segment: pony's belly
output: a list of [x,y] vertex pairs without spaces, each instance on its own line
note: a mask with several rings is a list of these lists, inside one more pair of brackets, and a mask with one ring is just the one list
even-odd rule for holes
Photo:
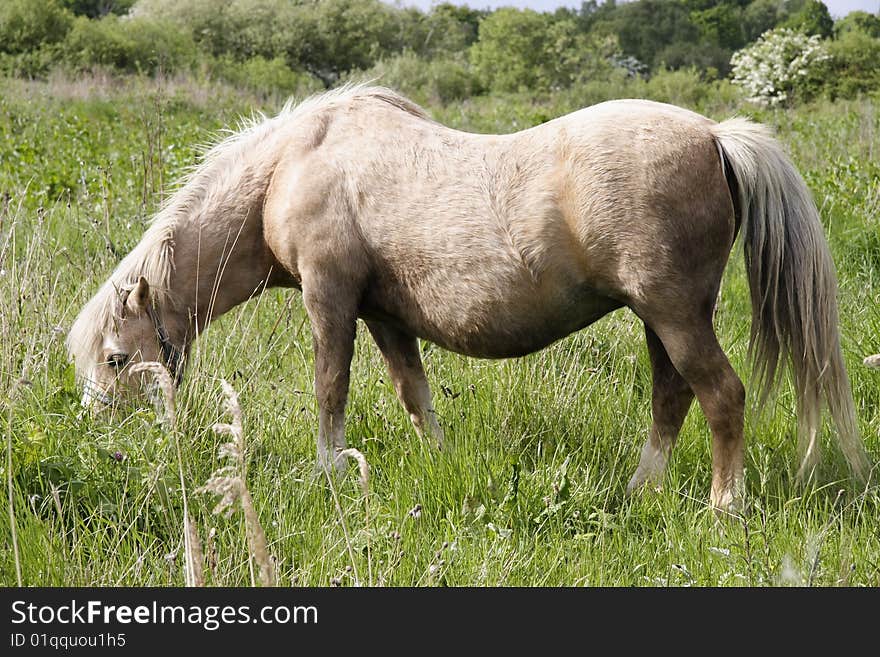
[[363,308],[362,317],[393,324],[410,334],[432,342],[448,350],[468,356],[486,358],[505,358],[522,356],[541,350],[556,341],[594,322],[624,304],[587,288],[556,293],[555,298],[542,298],[531,295],[514,295],[500,302],[495,298],[492,303],[456,303],[454,298],[429,308],[406,306],[406,310],[374,307]]
[[525,356],[545,348],[551,344],[593,323],[609,312],[621,306],[619,302],[607,298],[596,302],[586,308],[578,308],[576,313],[571,309],[558,313],[543,311],[527,317],[509,317],[505,320],[482,326],[473,331],[452,339],[447,335],[424,336],[428,339],[447,349],[465,355],[484,358],[505,358]]

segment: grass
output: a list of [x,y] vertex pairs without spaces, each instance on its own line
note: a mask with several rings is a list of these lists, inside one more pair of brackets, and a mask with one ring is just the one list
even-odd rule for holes
[[[194,493],[223,465],[213,424],[227,421],[220,378],[230,381],[238,393],[247,443],[242,469],[281,585],[880,585],[880,497],[876,486],[858,487],[829,436],[817,484],[798,485],[792,392],[784,387],[768,407],[747,417],[747,484],[750,512],[740,520],[719,524],[707,506],[710,478],[710,432],[696,406],[687,419],[661,492],[624,496],[650,422],[650,372],[640,322],[623,310],[535,355],[509,362],[467,359],[423,343],[424,360],[448,446],[441,453],[419,440],[394,394],[377,350],[361,326],[353,366],[347,437],[371,466],[366,496],[355,465],[335,487],[313,476],[317,409],[313,393],[311,340],[298,293],[273,289],[221,318],[196,344],[186,381],[177,394],[174,436],[162,421],[164,409],[122,408],[99,418],[83,414],[62,338],[76,312],[138,238],[172,182],[196,159],[197,146],[261,102],[225,89],[187,91],[186,85],[140,81],[84,91],[81,85],[0,80],[0,386],[7,399],[0,420],[7,453],[1,468],[11,508],[0,517],[0,583],[7,585],[182,585],[187,581],[183,492],[203,553],[203,578],[208,585],[249,585],[254,579],[244,516],[213,515],[215,496]],[[863,436],[875,461],[880,451],[880,374],[861,365],[863,357],[880,351],[880,177],[876,151],[880,120],[874,101],[866,100],[755,114],[777,128],[815,194],[836,259],[841,287],[841,329]],[[508,98],[502,103],[490,98],[433,108],[438,118],[456,126],[511,129],[568,111],[571,100]],[[747,344],[750,310],[739,248],[731,257],[716,320],[720,341],[748,386]],[[718,118],[737,108],[721,106],[708,111]]]

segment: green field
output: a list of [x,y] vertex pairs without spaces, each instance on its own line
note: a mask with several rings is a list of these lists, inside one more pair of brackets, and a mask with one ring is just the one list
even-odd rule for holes
[[[448,446],[441,453],[419,440],[396,398],[377,350],[361,326],[352,371],[347,438],[371,463],[368,497],[361,495],[355,466],[335,490],[313,475],[317,408],[313,393],[311,339],[298,292],[274,289],[221,318],[196,345],[177,403],[177,429],[170,429],[153,408],[121,408],[99,418],[84,414],[62,340],[76,312],[139,238],[151,215],[216,132],[255,110],[276,111],[282,101],[179,80],[52,80],[48,82],[0,81],[0,361],[3,506],[0,522],[0,582],[4,585],[183,585],[183,494],[202,540],[207,585],[250,585],[254,580],[242,513],[214,515],[215,498],[195,492],[221,464],[213,423],[227,421],[219,379],[229,380],[240,393],[247,447],[248,482],[282,585],[880,585],[880,497],[874,475],[867,488],[853,482],[829,432],[818,478],[809,487],[797,483],[794,398],[785,385],[759,416],[753,405],[746,421],[748,510],[743,517],[720,523],[708,506],[710,459],[708,426],[696,405],[688,416],[662,490],[627,498],[624,492],[650,425],[651,375],[640,322],[625,309],[535,355],[509,362],[467,359],[423,343],[424,360]],[[677,97],[674,89],[659,99],[689,103],[719,119],[739,110],[774,125],[814,193],[839,271],[842,339],[863,436],[874,461],[880,457],[880,373],[863,367],[861,358],[880,351],[880,113],[872,100],[826,102],[758,113],[729,99]],[[437,119],[458,128],[497,132],[521,129],[600,99],[569,92],[533,99],[518,95],[479,97],[429,109]],[[715,321],[721,342],[749,389],[747,353],[750,309],[739,244],[726,275]]]

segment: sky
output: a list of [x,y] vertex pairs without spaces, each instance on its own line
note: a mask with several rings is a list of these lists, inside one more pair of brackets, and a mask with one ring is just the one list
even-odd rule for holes
[[[537,11],[551,11],[559,7],[564,6],[579,8],[581,4],[581,0],[448,0],[455,4],[468,5],[474,8],[495,8],[503,6],[513,6],[521,8],[531,8]],[[823,0],[833,17],[841,17],[854,10],[861,10],[876,14],[880,11],[880,0]],[[438,0],[399,0],[400,4],[427,9],[434,4],[438,4]]]

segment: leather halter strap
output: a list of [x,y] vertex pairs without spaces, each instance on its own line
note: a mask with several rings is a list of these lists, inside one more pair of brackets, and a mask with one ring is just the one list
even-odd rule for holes
[[154,327],[160,347],[162,358],[171,375],[176,385],[181,384],[183,371],[181,365],[182,364],[183,352],[170,341],[167,331],[159,318],[155,308],[152,303],[147,305],[147,313]]

